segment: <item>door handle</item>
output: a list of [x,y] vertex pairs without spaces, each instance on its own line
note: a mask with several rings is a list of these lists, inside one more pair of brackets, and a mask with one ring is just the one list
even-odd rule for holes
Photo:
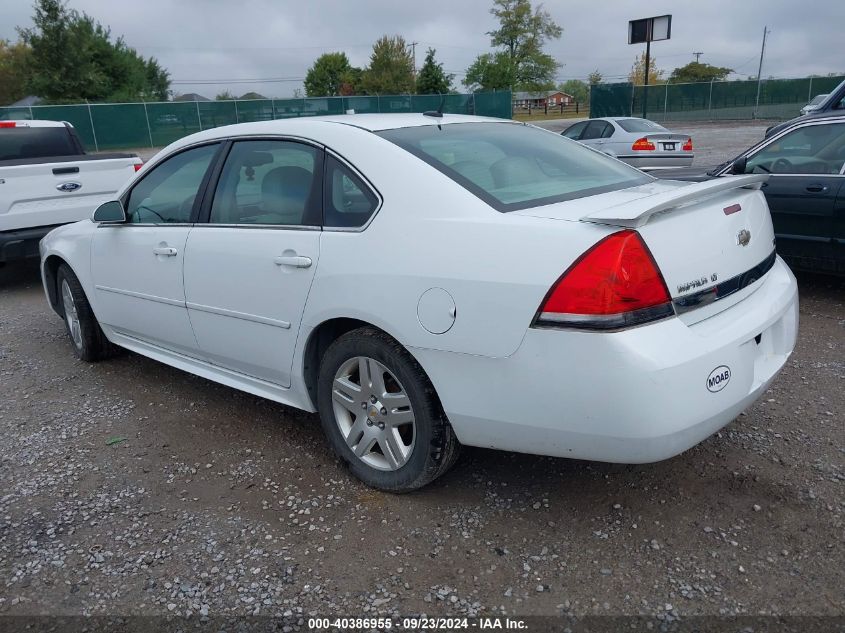
[[170,247],[155,247],[152,252],[157,255],[169,257],[177,255],[177,249]]
[[805,189],[808,192],[816,193],[819,192],[825,192],[828,190],[828,186],[819,184],[808,185]]
[[309,268],[312,264],[312,259],[304,256],[279,256],[274,258],[274,263],[279,266],[286,266],[298,268]]

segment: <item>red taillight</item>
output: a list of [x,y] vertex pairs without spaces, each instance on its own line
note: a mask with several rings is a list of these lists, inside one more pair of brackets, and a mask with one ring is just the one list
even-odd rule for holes
[[687,138],[689,139],[683,144],[682,149],[684,151],[693,151],[693,143],[691,138]]
[[12,121],[0,121],[0,128],[12,128],[16,127],[16,122]]
[[136,172],[140,171],[143,166],[143,163],[136,163],[138,164],[134,164],[134,171]]
[[655,144],[646,137],[642,137],[634,142],[632,146],[632,150],[647,150],[645,151],[655,150]]
[[664,280],[650,252],[638,233],[632,230],[624,230],[606,237],[588,250],[565,272],[552,288],[538,311],[534,325],[569,327],[599,330],[616,329],[662,318],[674,314],[670,296]]

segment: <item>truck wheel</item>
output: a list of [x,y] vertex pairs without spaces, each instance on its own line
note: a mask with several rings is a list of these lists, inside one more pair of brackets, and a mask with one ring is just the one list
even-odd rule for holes
[[426,485],[447,471],[458,458],[459,444],[428,378],[418,363],[399,343],[383,332],[371,327],[365,327],[350,332],[337,339],[326,351],[321,361],[318,382],[318,407],[324,432],[336,454],[347,463],[352,473],[369,486],[388,492],[400,493],[414,490]]
[[56,279],[59,302],[64,319],[65,325],[75,353],[82,360],[89,362],[94,362],[114,355],[118,348],[108,341],[98,323],[78,279],[70,267],[62,263],[58,268]]

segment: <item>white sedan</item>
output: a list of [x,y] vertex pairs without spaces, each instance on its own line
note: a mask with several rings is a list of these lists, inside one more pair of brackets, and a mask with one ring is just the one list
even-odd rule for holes
[[673,167],[690,167],[694,162],[693,141],[689,135],[671,132],[664,127],[650,120],[634,117],[608,117],[580,121],[570,126],[561,133],[565,137],[578,141],[585,145],[643,170],[652,170]]
[[427,484],[454,464],[460,444],[555,456],[628,463],[657,461],[679,454],[721,428],[762,395],[794,348],[798,318],[796,279],[775,253],[769,209],[759,188],[766,176],[738,176],[691,184],[659,180],[551,132],[506,120],[429,114],[359,115],[259,122],[212,129],[181,139],[156,155],[118,195],[87,220],[53,230],[41,243],[42,280],[50,305],[64,319],[76,354],[88,362],[106,357],[119,346],[231,387],[318,414],[331,446],[360,480],[385,491],[408,491]]

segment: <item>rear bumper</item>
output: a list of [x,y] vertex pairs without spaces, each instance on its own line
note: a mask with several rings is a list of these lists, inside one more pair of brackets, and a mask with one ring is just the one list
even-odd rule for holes
[[39,257],[39,243],[42,238],[59,225],[46,226],[13,230],[0,232],[0,263],[22,259]]
[[676,154],[646,152],[641,155],[627,154],[616,157],[632,166],[639,168],[653,169],[683,167],[691,167],[694,159],[694,154],[690,153]]
[[[624,463],[645,463],[669,458],[690,448],[730,422],[764,393],[795,347],[798,322],[797,284],[781,259],[752,294],[735,306],[691,326],[677,317],[613,334],[530,328],[520,348],[509,358],[494,359],[426,350],[413,350],[432,380],[459,440],[469,445],[546,455]],[[720,366],[730,367],[731,378],[717,391],[708,390],[708,378]]]

